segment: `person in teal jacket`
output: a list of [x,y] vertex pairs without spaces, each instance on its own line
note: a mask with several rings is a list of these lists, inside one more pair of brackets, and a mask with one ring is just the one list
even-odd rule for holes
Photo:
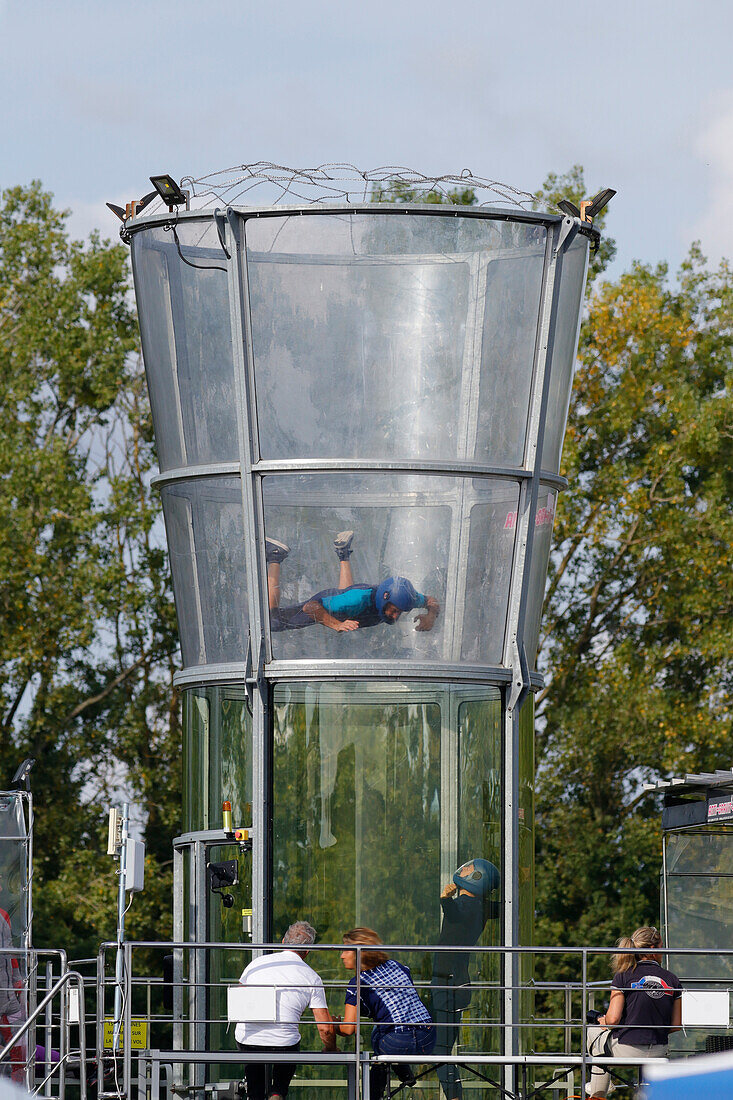
[[266,553],[271,629],[275,632],[302,628],[318,623],[338,632],[347,632],[383,624],[391,625],[397,622],[402,614],[417,609],[424,609],[426,614],[415,617],[415,629],[419,631],[431,631],[441,610],[436,598],[419,593],[410,581],[403,577],[389,577],[374,585],[354,583],[350,560],[354,531],[339,532],[334,541],[334,548],[339,560],[339,584],[337,588],[324,589],[302,603],[288,606],[280,606],[280,566],[289,554],[289,546],[272,538],[266,539]]

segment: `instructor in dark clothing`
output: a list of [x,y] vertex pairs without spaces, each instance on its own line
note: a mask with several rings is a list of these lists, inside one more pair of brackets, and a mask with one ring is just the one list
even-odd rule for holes
[[[500,878],[497,868],[487,860],[475,859],[461,866],[453,876],[453,881],[442,889],[440,900],[443,918],[439,946],[473,947],[480,937],[488,919],[496,919],[499,915],[499,902],[490,898],[490,894],[499,886]],[[471,998],[469,971],[470,952],[466,951],[456,952],[445,951],[434,954],[432,984],[432,1013],[436,1026],[436,1043],[433,1054],[450,1056],[458,1037],[463,1010],[469,1005]],[[462,1100],[462,1086],[458,1067],[450,1063],[438,1066],[437,1072],[446,1100]]]
[[[587,1035],[588,1052],[595,1056],[638,1058],[642,1061],[667,1055],[669,1034],[681,1026],[681,985],[677,976],[662,966],[662,938],[656,926],[641,926],[630,936],[618,940],[618,953],[612,957],[613,976],[609,1007],[605,1014],[599,1017],[598,1026],[588,1028]],[[591,1070],[587,1091],[591,1100],[604,1100],[611,1088],[610,1071],[602,1065],[594,1065]]]

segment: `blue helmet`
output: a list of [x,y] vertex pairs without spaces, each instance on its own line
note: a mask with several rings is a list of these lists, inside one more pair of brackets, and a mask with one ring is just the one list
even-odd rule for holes
[[[485,898],[500,884],[500,873],[494,864],[482,858],[466,861],[453,875],[453,882],[460,889],[465,889],[471,894]],[[473,871],[464,875],[464,869],[473,864]]]
[[376,607],[381,619],[386,622],[391,622],[384,614],[384,609],[387,604],[391,604],[402,612],[409,612],[417,606],[418,599],[416,590],[408,579],[401,577],[388,577],[377,586],[375,597]]

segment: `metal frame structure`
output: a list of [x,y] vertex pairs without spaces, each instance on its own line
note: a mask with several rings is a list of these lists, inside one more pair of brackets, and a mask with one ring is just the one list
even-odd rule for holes
[[[671,943],[670,934],[668,894],[669,870],[667,852],[669,836],[677,833],[695,831],[725,831],[733,844],[733,769],[719,769],[714,772],[693,773],[645,784],[644,790],[650,794],[663,794],[662,829],[661,917],[667,944]],[[717,879],[731,879],[731,872],[703,870],[684,871],[685,878],[710,877],[712,873]]]
[[[246,684],[252,710],[253,806],[252,826],[254,841],[252,877],[253,941],[265,941],[271,933],[271,878],[272,762],[269,732],[271,685],[282,680],[394,680],[451,684],[478,683],[500,687],[503,699],[504,834],[505,944],[515,946],[519,938],[518,879],[519,712],[528,692],[543,685],[541,676],[530,671],[524,640],[537,503],[540,488],[563,489],[566,480],[540,468],[556,329],[563,255],[579,232],[597,244],[598,232],[576,218],[520,210],[368,203],[335,205],[221,209],[203,214],[194,211],[136,218],[124,225],[123,240],[148,227],[171,227],[192,220],[216,224],[221,248],[216,264],[226,265],[238,422],[249,430],[240,432],[239,461],[167,470],[153,480],[158,486],[205,477],[241,477],[247,585],[249,653],[241,663],[191,666],[175,676],[177,687],[201,686],[234,681]],[[465,461],[262,460],[259,448],[247,263],[244,254],[244,226],[252,219],[297,215],[376,214],[388,216],[412,215],[519,222],[544,226],[547,232],[523,463],[520,469]],[[508,617],[501,666],[467,665],[461,662],[273,660],[265,579],[263,476],[279,473],[333,472],[375,471],[509,480],[518,484],[518,510],[512,562]],[[517,974],[512,970],[505,982],[504,1019],[514,1021],[519,1010],[514,996]],[[506,1028],[506,1056],[516,1055],[516,1030]],[[476,410],[478,393],[468,399]]]
[[[577,1094],[575,1072],[580,1074],[581,1092],[585,1088],[590,1067],[597,1059],[587,1053],[588,1010],[594,1008],[596,996],[606,997],[612,981],[590,981],[591,960],[609,960],[616,948],[586,946],[574,948],[568,946],[547,948],[468,947],[460,949],[470,954],[528,955],[540,953],[549,960],[573,958],[578,978],[574,981],[530,983],[534,993],[548,992],[564,1003],[560,1015],[538,1015],[520,1026],[504,1023],[502,1029],[511,1032],[541,1029],[563,1036],[556,1044],[545,1034],[543,1052],[507,1054],[507,1042],[501,1051],[465,1050],[456,1055],[432,1054],[375,1056],[363,1049],[363,1034],[357,1024],[353,1047],[333,1052],[282,1053],[279,1060],[305,1065],[348,1067],[348,1100],[369,1100],[368,1068],[373,1060],[419,1064],[430,1070],[446,1063],[465,1067],[511,1100],[524,1100],[535,1095],[548,1095],[550,1087],[569,1097]],[[243,1058],[242,1052],[207,1049],[161,1049],[153,1045],[133,1055],[131,1037],[133,991],[151,979],[135,977],[134,952],[149,953],[150,949],[198,952],[238,950],[232,943],[141,942],[125,944],[125,1039],[122,1052],[122,1077],[116,1092],[102,1093],[105,1097],[130,1100],[137,1080],[140,1095],[148,1094],[151,1100],[160,1100],[161,1068],[166,1067],[169,1093],[189,1095],[202,1089],[206,1065],[230,1066],[238,1079]],[[97,991],[98,1017],[102,1017],[105,990],[114,988],[111,970],[107,975],[106,958],[117,945],[111,942],[100,945]],[[664,1059],[603,1056],[602,1063],[614,1070],[658,1064]],[[453,946],[400,945],[385,945],[392,954],[457,950]],[[530,1082],[529,1073],[546,1066],[552,1078],[541,1085]],[[709,949],[681,949],[677,954],[684,957],[711,956]],[[341,952],[343,944],[317,944],[313,952]],[[272,1062],[273,1054],[248,1053],[247,1062]],[[121,1053],[105,1052],[98,1039],[98,1057],[114,1063]],[[281,949],[283,945],[257,942],[251,946],[256,951]],[[503,1083],[484,1076],[493,1067],[503,1072]],[[733,950],[716,952],[716,961],[733,957]],[[231,1096],[226,1080],[217,1087],[224,1096]],[[189,1024],[206,1026],[208,1021],[188,1018]],[[716,986],[718,980],[713,974],[702,984]],[[133,1058],[139,1059],[140,1073],[134,1073]],[[344,983],[340,981],[336,992],[342,997]],[[515,969],[508,964],[502,970],[508,975]],[[314,1093],[320,1087],[312,1081]],[[218,1089],[212,1085],[211,1097]],[[356,974],[360,972],[357,957]]]

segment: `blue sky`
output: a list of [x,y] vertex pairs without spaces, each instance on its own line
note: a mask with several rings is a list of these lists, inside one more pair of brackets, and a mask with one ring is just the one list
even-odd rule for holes
[[0,185],[6,186],[39,178],[72,213],[72,229],[83,236],[95,225],[112,237],[118,226],[103,204],[137,197],[149,189],[148,175],[166,170],[178,178],[263,159],[298,167],[345,160],[366,168],[396,163],[438,175],[468,167],[475,173],[533,191],[548,173],[583,163],[590,194],[606,185],[618,189],[608,229],[620,245],[616,272],[636,258],[678,264],[696,237],[712,260],[733,254],[733,7],[728,0],[638,0],[604,4],[575,0],[518,0],[513,5],[465,0],[459,4],[376,2],[362,5],[315,0],[306,5],[158,0],[154,3],[62,0],[0,0],[0,87],[5,108],[0,133]]

